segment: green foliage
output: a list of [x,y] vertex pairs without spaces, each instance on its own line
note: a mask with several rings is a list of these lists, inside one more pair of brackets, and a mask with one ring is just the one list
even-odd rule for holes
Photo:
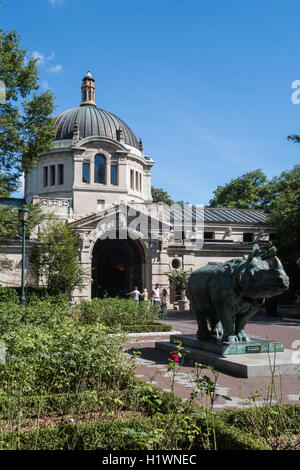
[[42,152],[49,149],[55,134],[54,120],[50,117],[54,109],[53,96],[49,91],[38,94],[38,73],[36,60],[26,60],[26,51],[20,48],[20,39],[15,31],[5,32],[0,29],[0,78],[4,83],[6,92],[5,101],[0,107],[0,182],[2,195],[16,189],[18,179],[23,171],[28,172],[36,162]]
[[[264,450],[275,448],[283,435],[292,439],[299,431],[300,406],[283,405],[256,407],[244,410],[215,413],[212,409],[215,400],[219,397],[216,387],[218,373],[208,366],[196,365],[193,381],[196,388],[191,400],[185,401],[175,395],[173,385],[171,394],[135,377],[132,372],[136,362],[123,353],[125,337],[108,334],[110,330],[100,323],[104,306],[117,314],[121,306],[117,301],[125,301],[131,318],[136,318],[137,310],[131,310],[132,304],[145,307],[146,302],[139,303],[125,299],[105,299],[89,311],[85,309],[91,302],[78,310],[74,306],[71,310],[63,299],[48,296],[44,301],[33,298],[30,306],[23,307],[12,302],[0,302],[0,340],[6,343],[6,364],[0,365],[0,411],[1,427],[0,449],[129,450],[198,450],[207,449],[230,450]],[[169,361],[169,371],[175,376],[180,369],[181,361],[186,353],[179,341],[175,349],[176,357]],[[199,394],[208,398],[210,407],[196,405],[194,399]],[[120,412],[129,412],[137,418],[117,419]],[[52,427],[48,423],[60,417],[60,425]],[[96,422],[90,422],[89,415],[99,414]],[[268,391],[267,398],[270,404],[274,395]],[[43,428],[39,423],[43,418],[47,427]]]
[[1,333],[0,340],[5,341],[7,358],[6,364],[0,366],[0,392],[12,395],[16,394],[72,392],[89,389],[98,389],[104,382],[114,388],[115,383],[126,383],[131,375],[131,364],[125,360],[122,350],[122,338],[109,335],[107,330],[102,324],[82,325],[71,318],[69,309],[64,306],[54,305],[50,302],[43,301],[27,307],[17,306],[10,304],[0,304]]
[[[290,279],[290,287],[288,295],[291,302],[295,302],[300,293],[300,265],[296,263],[300,258],[300,221],[299,217],[300,209],[300,167],[294,167],[293,170],[283,172],[278,179],[278,185],[279,191],[275,201],[275,206],[269,217],[269,221],[275,230],[275,236],[274,243],[278,250],[278,254]],[[282,298],[278,298],[279,302],[283,303]]]
[[240,208],[261,209],[265,209],[273,204],[278,190],[276,184],[276,179],[269,181],[262,171],[260,169],[246,173],[240,177],[233,179],[228,183],[223,186],[218,186],[214,192],[214,197],[210,202],[210,207]]
[[78,393],[67,393],[32,395],[6,396],[1,396],[0,407],[0,415],[1,419],[6,420],[23,421],[41,416],[53,415],[54,413],[61,416],[71,416],[80,413],[85,413],[100,410],[109,417],[112,412],[116,412],[130,406],[130,391],[126,389],[118,389],[113,390],[104,388],[101,390],[83,391]]
[[[102,421],[91,423],[82,423],[65,425],[45,429],[37,428],[35,430],[6,433],[2,435],[1,444],[1,449],[24,450],[135,450],[202,450],[214,448],[214,438],[212,434],[206,435],[205,421],[196,416],[194,418],[182,415],[167,414],[159,416]],[[217,420],[215,427],[217,450],[269,450],[270,448],[258,439],[255,439],[250,435],[232,426],[226,425],[222,420]]]
[[118,326],[122,325],[126,326],[137,325],[148,325],[152,323],[156,320],[160,306],[153,305],[149,302],[137,302],[130,299],[110,298],[101,299],[95,298],[91,301],[83,301],[72,308],[73,314],[80,322],[87,323],[101,323],[107,326]]
[[175,286],[177,291],[180,292],[184,291],[187,285],[191,272],[191,270],[188,271],[183,269],[175,269],[173,270],[165,273],[168,277],[169,280],[173,286]]
[[20,301],[20,297],[18,293],[17,288],[7,287],[0,287],[0,303],[12,302],[13,303],[18,304]]
[[[39,286],[25,287],[25,292],[26,302],[28,306],[41,300],[45,300],[50,301],[54,305],[62,304],[67,305],[68,303],[68,299],[67,295],[63,293],[58,290],[49,290],[48,288]],[[20,299],[21,293],[21,287],[0,287],[0,302],[12,302],[18,304]]]
[[172,329],[172,325],[163,323],[159,323],[157,322],[152,324],[132,325],[123,325],[121,326],[121,330],[128,333],[134,333],[153,332],[162,332],[171,331]]
[[161,202],[170,206],[174,204],[174,203],[167,192],[160,188],[158,188],[152,187],[151,189],[153,201],[155,203]]
[[[22,225],[18,217],[18,208],[8,205],[4,205],[0,204],[0,244],[3,243],[7,244],[10,240],[15,239],[22,236]],[[30,210],[30,217],[26,225],[26,235],[28,239],[31,233],[35,227],[39,225],[45,218],[45,216],[42,212],[40,204],[29,205],[24,206]]]
[[222,420],[217,420],[215,424],[214,430],[217,450],[237,450],[241,451],[248,450],[271,450],[271,448],[265,443],[260,440],[262,439],[255,438],[249,433],[234,427],[226,425]]
[[185,204],[189,203],[182,200],[178,201],[173,201],[170,197],[168,193],[161,188],[156,188],[152,186],[151,189],[153,201],[155,203],[161,202],[169,206],[176,204],[182,206]]
[[[227,396],[221,395],[217,392],[217,383],[219,374],[213,367],[199,363],[195,363],[195,367],[192,376],[192,380],[195,386],[191,395],[191,399],[193,400],[200,395],[201,399],[201,403],[205,406],[209,406],[212,410],[215,402],[218,398],[222,398],[226,400],[231,400],[231,398]],[[203,371],[206,372],[211,372],[212,378],[207,375],[203,375]]]
[[231,426],[234,426],[242,430],[247,431],[250,427],[255,437],[273,437],[285,433],[293,433],[299,434],[300,420],[300,406],[298,405],[276,403],[278,404],[265,406],[253,407],[241,410],[228,410],[220,412],[220,416],[223,422]]
[[30,255],[30,260],[36,273],[44,279],[47,286],[51,289],[59,289],[66,292],[81,284],[85,276],[78,259],[78,243],[76,234],[72,228],[61,220],[54,219],[39,229],[39,241],[32,249]]
[[[295,319],[300,319],[300,312],[296,313],[298,312],[289,312],[291,313],[287,313],[286,315],[288,318]],[[297,303],[300,303],[300,299],[298,296]]]
[[292,135],[290,135],[286,138],[290,141],[294,143],[300,143],[300,135],[294,134]]

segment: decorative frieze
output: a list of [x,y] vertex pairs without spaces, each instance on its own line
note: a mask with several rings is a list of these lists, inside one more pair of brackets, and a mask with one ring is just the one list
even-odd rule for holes
[[70,206],[70,200],[65,198],[40,198],[40,202],[41,202],[43,206],[51,208],[55,207],[62,208],[62,207],[69,208]]

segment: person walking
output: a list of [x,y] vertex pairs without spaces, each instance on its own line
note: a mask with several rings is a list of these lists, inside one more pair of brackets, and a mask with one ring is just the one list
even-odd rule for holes
[[167,299],[168,293],[166,288],[163,288],[161,293],[160,300],[161,298],[161,303],[162,311],[163,313],[167,313]]
[[139,291],[137,286],[135,286],[133,291],[127,294],[127,295],[131,295],[133,300],[135,301],[139,301],[140,300],[140,296],[144,295]]
[[160,293],[159,284],[156,284],[152,291],[152,299],[154,304],[161,304],[160,295]]
[[144,301],[148,301],[148,292],[146,288],[144,288],[143,293],[143,299]]

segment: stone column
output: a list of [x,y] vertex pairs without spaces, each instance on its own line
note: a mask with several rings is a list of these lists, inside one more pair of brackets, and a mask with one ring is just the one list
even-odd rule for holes
[[84,277],[82,285],[75,287],[72,293],[72,298],[74,302],[79,302],[82,300],[90,300],[91,298],[92,269],[92,262],[90,252],[90,241],[88,240],[89,232],[84,232],[79,234],[79,258],[81,266],[84,272]]

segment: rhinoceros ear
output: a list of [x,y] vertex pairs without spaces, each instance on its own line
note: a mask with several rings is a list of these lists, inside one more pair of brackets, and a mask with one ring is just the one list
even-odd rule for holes
[[258,256],[260,249],[258,245],[256,243],[253,247],[252,251],[249,255],[248,257],[248,261],[251,261],[254,257]]
[[266,260],[267,260],[276,256],[277,252],[277,250],[275,246],[271,246],[266,252],[261,255],[261,259]]

